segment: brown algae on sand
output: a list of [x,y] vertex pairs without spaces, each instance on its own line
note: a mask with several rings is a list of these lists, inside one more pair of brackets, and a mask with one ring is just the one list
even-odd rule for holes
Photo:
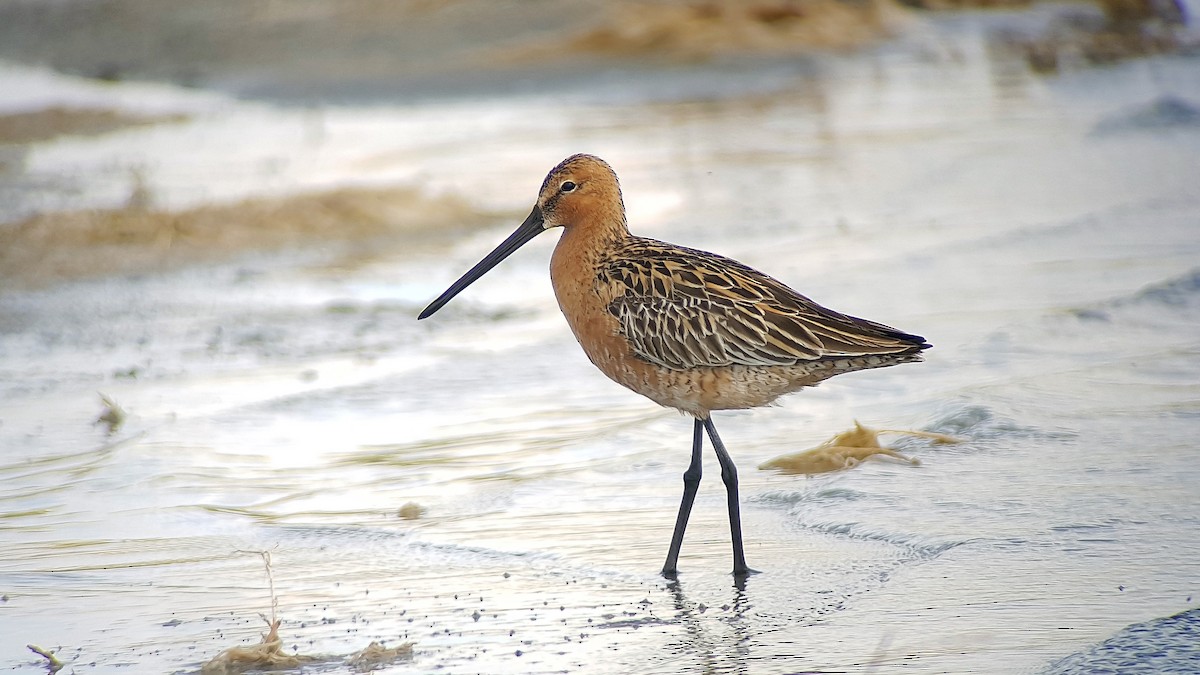
[[855,421],[855,428],[836,435],[815,448],[805,451],[778,456],[758,465],[759,470],[775,470],[781,473],[796,475],[809,475],[832,472],[852,468],[872,457],[879,456],[891,458],[914,465],[919,465],[919,460],[908,457],[892,449],[881,446],[878,439],[880,434],[889,433],[927,438],[938,444],[959,443],[961,439],[938,433],[903,430],[877,430],[866,427]]
[[806,0],[786,3],[749,1],[729,3],[624,3],[610,5],[607,21],[575,38],[571,44],[574,49],[588,53],[619,55],[639,54],[686,60],[701,60],[728,54],[792,54],[823,50],[847,50],[874,43],[892,34],[903,21],[904,11],[889,0],[875,0],[864,3],[847,3],[834,0]]
[[406,520],[415,520],[420,518],[426,513],[426,508],[417,503],[411,501],[402,505],[398,510],[397,514],[399,518]]
[[[348,666],[359,672],[369,672],[399,661],[412,658],[414,642],[405,642],[389,649],[376,641],[372,641],[367,647],[348,658],[336,656],[317,656],[283,652],[283,642],[278,633],[282,621],[277,617],[278,601],[274,588],[274,576],[270,551],[251,551],[262,557],[267,575],[271,609],[271,618],[261,615],[269,627],[269,631],[261,636],[260,642],[246,646],[238,645],[222,651],[202,666],[199,672],[205,675],[231,675],[254,671],[285,670],[298,669],[309,664],[344,662]],[[38,651],[49,658],[53,656]]]
[[343,188],[279,198],[254,198],[235,203],[198,206],[182,210],[144,208],[138,200],[123,208],[54,212],[36,215],[0,230],[0,280],[18,280],[35,284],[75,278],[176,269],[182,265],[217,260],[245,252],[341,241],[392,239],[405,241],[409,247],[414,234],[480,222],[487,217],[454,196],[431,196],[414,187],[397,186],[376,188]]
[[202,666],[200,672],[206,675],[241,673],[252,670],[267,670],[297,668],[303,665],[321,660],[317,657],[297,654],[287,654],[282,652],[282,640],[278,635],[280,620],[276,619],[270,623],[269,632],[263,635],[259,643],[248,646],[237,646],[229,648],[220,653]]
[[[259,643],[247,646],[237,646],[226,649],[203,665],[199,671],[204,675],[231,675],[254,671],[298,669],[306,665],[321,663],[330,664],[343,662],[343,657],[331,656],[319,656],[284,653],[282,639],[277,635],[281,620],[277,619],[270,623],[269,632],[263,635]],[[358,672],[368,672],[382,668],[397,662],[412,659],[414,642],[405,642],[390,648],[374,640],[367,647],[346,659],[343,663]]]
[[240,673],[252,670],[268,670],[297,668],[304,664],[311,663],[321,660],[317,657],[295,654],[287,654],[282,651],[282,640],[277,633],[282,621],[276,617],[279,598],[275,595],[273,570],[270,551],[255,551],[263,560],[268,582],[271,612],[271,618],[263,617],[269,627],[268,633],[262,635],[259,643],[248,646],[235,646],[222,651],[202,666],[200,672],[207,675],[217,675],[231,673]]
[[55,106],[37,110],[0,114],[0,144],[28,144],[50,140],[64,136],[95,136],[131,127],[187,121],[188,116],[181,114],[153,115],[135,115],[118,110],[103,108],[72,108]]
[[398,661],[411,659],[413,654],[413,642],[406,642],[392,648],[388,648],[373,640],[366,648],[350,657],[346,664],[358,672],[369,672],[386,666]]

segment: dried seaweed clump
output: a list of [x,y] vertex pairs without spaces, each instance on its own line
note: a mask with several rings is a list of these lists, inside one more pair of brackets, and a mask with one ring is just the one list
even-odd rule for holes
[[282,640],[277,633],[281,621],[277,619],[270,623],[270,631],[263,635],[259,643],[249,646],[234,646],[223,651],[202,666],[200,672],[206,675],[218,675],[243,673],[250,670],[265,670],[297,668],[302,665],[321,660],[316,657],[297,654],[287,654],[282,651]]
[[392,648],[384,647],[381,643],[374,641],[365,648],[354,655],[347,661],[347,665],[359,672],[369,672],[386,666],[398,661],[411,659],[413,654],[413,642],[406,642]]
[[946,435],[928,432],[900,430],[876,430],[865,427],[855,420],[855,428],[836,435],[815,448],[801,452],[778,456],[759,465],[760,470],[776,470],[781,473],[809,475],[837,471],[852,468],[874,456],[890,457],[917,466],[919,461],[880,445],[878,438],[881,433],[891,433],[915,436],[932,439],[936,443],[959,443],[959,439]]

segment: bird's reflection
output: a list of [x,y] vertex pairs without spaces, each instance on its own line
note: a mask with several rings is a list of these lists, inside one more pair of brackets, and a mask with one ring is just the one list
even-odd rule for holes
[[695,658],[698,671],[704,673],[745,672],[749,655],[750,630],[747,615],[752,606],[747,593],[747,575],[735,575],[728,604],[721,608],[722,614],[705,616],[710,609],[703,603],[694,602],[688,598],[683,582],[678,579],[670,580],[666,586],[672,596],[677,615],[686,632],[686,642],[680,646],[680,651]]

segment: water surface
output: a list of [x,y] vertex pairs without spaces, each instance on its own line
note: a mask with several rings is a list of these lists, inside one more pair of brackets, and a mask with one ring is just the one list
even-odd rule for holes
[[[106,88],[14,67],[2,73],[36,98],[87,98],[127,107],[189,112],[187,122],[29,147],[18,174],[4,177],[10,220],[41,209],[114,207],[128,200],[134,167],[165,208],[354,184],[408,183],[494,214],[484,227],[429,233],[353,256],[340,247],[292,249],[172,270],[0,290],[0,592],[0,663],[13,672],[41,672],[26,643],[59,648],[76,672],[191,672],[226,646],[257,640],[271,603],[260,551],[269,551],[286,649],[341,658],[376,640],[416,642],[414,658],[386,672],[1039,672],[1098,645],[1128,626],[1194,610],[1200,589],[1200,474],[1195,438],[1200,428],[1200,162],[1200,127],[1154,115],[1169,98],[1200,105],[1200,66],[1194,57],[1163,57],[1043,79],[988,51],[975,29],[957,25],[931,43],[909,40],[867,55],[749,71],[721,69],[646,71],[612,97],[601,75],[563,92],[300,110],[145,84]],[[516,226],[552,164],[578,150],[602,155],[619,171],[634,232],[727,254],[779,277],[821,303],[924,335],[935,345],[925,363],[843,376],[768,408],[714,417],[741,470],[747,560],[762,573],[734,583],[719,473],[711,453],[674,584],[659,578],[689,452],[691,421],[622,390],[591,368],[558,313],[545,269],[555,233],[535,241],[428,321],[414,321],[421,307]],[[816,445],[857,420],[874,427],[922,429],[961,436],[961,445],[898,444],[920,467],[881,461],[809,479],[754,471],[764,459]],[[129,418],[109,433],[97,391],[121,404]],[[400,517],[410,501],[423,509],[416,519]]]

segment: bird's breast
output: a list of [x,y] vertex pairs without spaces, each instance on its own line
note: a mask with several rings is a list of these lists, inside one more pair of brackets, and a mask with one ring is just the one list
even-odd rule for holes
[[618,321],[608,312],[607,304],[600,295],[597,280],[599,255],[593,246],[581,246],[569,229],[561,238],[552,257],[550,270],[553,287],[560,309],[581,346],[591,361],[610,378],[626,384],[618,375],[629,369],[628,361],[636,360],[628,343],[621,335]]
[[709,411],[716,408],[713,398],[723,386],[721,374],[712,369],[671,370],[654,364],[638,356],[622,333],[619,321],[612,315],[598,279],[604,251],[595,246],[581,245],[568,230],[560,240],[551,260],[551,280],[560,309],[589,360],[610,379],[660,404],[700,417],[706,417]]

